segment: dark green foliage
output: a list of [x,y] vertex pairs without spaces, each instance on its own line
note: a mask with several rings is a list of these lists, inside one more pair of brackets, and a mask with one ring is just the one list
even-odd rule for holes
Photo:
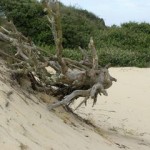
[[140,24],[132,22],[130,22],[128,23],[122,24],[121,27],[111,27],[107,29],[100,32],[98,33],[100,34],[95,37],[97,38],[96,41],[101,41],[96,45],[99,47],[106,47],[104,46],[110,47],[114,46],[118,48],[132,50],[138,50],[146,48],[150,48],[150,43],[148,42],[150,39],[150,24],[146,23],[140,23]]
[[[0,5],[5,12],[8,18],[9,19],[13,20],[15,24],[21,32],[25,35],[30,37],[35,43],[42,44],[53,45],[54,43],[51,30],[50,31],[50,26],[47,20],[43,11],[42,4],[35,0],[1,0]],[[67,7],[62,4],[61,5],[62,22],[63,32],[63,46],[69,48],[74,48],[79,46],[79,45],[83,47],[87,46],[90,36],[94,36],[94,31],[97,30],[105,28],[105,25],[103,19],[100,19],[93,14],[88,12],[89,11],[78,9],[73,8],[75,7]]]
[[52,44],[53,43],[53,39],[49,26],[47,25],[48,23],[46,19],[45,17],[44,19],[45,13],[44,15],[43,9],[40,3],[35,0],[1,0],[0,3],[0,5],[4,11],[9,20],[13,20],[14,23],[17,27],[25,36],[29,37],[35,42]]
[[109,63],[111,63],[112,66],[129,66],[146,67],[150,67],[150,50],[148,49],[146,49],[142,51],[138,51],[124,50],[119,48],[113,47],[109,48],[100,48],[98,51],[99,61],[100,61],[99,63],[103,66],[104,66]]
[[95,38],[96,43],[98,48],[99,48],[100,54],[99,54],[102,59],[100,63],[103,64],[111,62],[113,66],[133,66],[146,67],[150,67],[150,24],[146,23],[142,23],[128,22],[130,23],[125,23],[120,26],[121,27],[114,26],[110,27],[105,30],[99,32],[99,33]]
[[[63,53],[66,57],[69,57],[73,59],[79,60],[81,59],[81,55],[77,47],[80,46],[86,49],[91,35],[92,37],[93,35],[98,53],[101,66],[110,62],[114,66],[131,66],[150,67],[150,24],[146,23],[138,23],[134,22],[124,23],[120,26],[106,27],[104,21],[93,14],[85,10],[74,8],[76,7],[67,7],[62,4],[61,5],[62,24],[63,30],[63,46],[65,49]],[[54,43],[52,33],[50,29],[50,26],[45,16],[41,3],[35,0],[0,0],[0,16],[4,16],[4,11],[9,20],[10,19],[13,20],[18,29],[25,35],[31,38],[35,43],[39,45],[44,45],[44,50],[54,53]],[[0,21],[1,24],[1,18]]]
[[62,17],[62,21],[63,33],[64,43],[63,41],[64,47],[75,48],[79,46],[83,47],[87,47],[87,45],[91,36],[94,36],[94,33],[97,31],[102,30],[105,28],[106,28],[103,20],[97,17],[93,14],[85,10],[79,9],[72,7],[67,7],[63,6],[61,7]]

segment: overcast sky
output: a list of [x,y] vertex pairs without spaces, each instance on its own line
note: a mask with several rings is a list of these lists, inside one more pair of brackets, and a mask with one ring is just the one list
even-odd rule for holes
[[146,22],[150,23],[150,0],[60,0],[63,4],[67,5],[76,6],[74,7],[85,9],[90,11],[97,15],[98,17],[103,18],[106,24],[110,26],[114,24],[116,25],[120,25],[122,23],[131,21],[140,22]]

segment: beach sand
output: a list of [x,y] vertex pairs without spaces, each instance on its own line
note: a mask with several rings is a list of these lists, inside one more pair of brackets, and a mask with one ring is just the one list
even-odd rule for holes
[[[86,107],[83,106],[76,111],[76,113],[85,118],[90,120],[100,128],[109,139],[115,142],[120,144],[122,148],[125,147],[126,149],[137,150],[150,150],[150,68],[130,68],[110,68],[110,74],[119,80],[108,90],[108,96],[99,96],[98,100],[96,105],[92,109],[92,101],[89,100],[88,106]],[[77,102],[72,107],[76,108]]]
[[[121,149],[140,150],[150,150],[150,91],[150,69],[126,68],[114,68],[110,69],[111,75],[117,78],[118,82],[113,84],[113,85],[108,91],[109,97],[100,96],[95,107],[92,107],[90,99],[87,108],[83,106],[74,112],[91,121],[96,127],[89,126],[77,118],[73,115],[66,112],[61,107],[51,112],[47,110],[47,103],[55,101],[55,98],[44,95],[32,94],[22,89],[16,82],[11,80],[9,70],[4,66],[5,62],[1,60],[0,63],[0,149],[5,150],[117,150]],[[76,103],[72,107],[74,108],[80,100],[79,98]]]

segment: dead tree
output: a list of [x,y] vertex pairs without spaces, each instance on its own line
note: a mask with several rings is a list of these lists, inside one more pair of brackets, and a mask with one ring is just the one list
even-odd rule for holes
[[89,48],[91,51],[92,56],[92,60],[89,59],[87,54],[81,47],[80,49],[83,55],[84,55],[84,59],[81,64],[74,61],[73,60],[74,66],[72,69],[67,63],[68,61],[69,60],[62,58],[62,30],[60,20],[59,2],[56,0],[55,0],[47,2],[45,0],[44,4],[47,11],[47,17],[50,23],[51,24],[55,42],[57,54],[58,62],[61,68],[61,74],[62,74],[59,79],[59,81],[63,84],[67,84],[67,86],[71,87],[72,91],[66,96],[61,101],[49,106],[49,109],[52,109],[61,105],[67,105],[69,104],[77,98],[80,97],[85,97],[85,101],[90,97],[94,100],[93,105],[96,103],[97,99],[97,95],[102,93],[103,94],[107,96],[107,94],[106,89],[110,87],[112,85],[112,81],[116,81],[116,79],[110,76],[107,65],[105,68],[99,68],[98,63],[98,58],[96,50],[94,43],[93,38],[91,38],[89,44]]
[[[7,29],[2,28],[4,32],[0,32],[0,40],[5,42],[9,42],[13,46],[16,48],[17,52],[15,58],[19,56],[20,62],[17,62],[11,66],[15,67],[15,71],[11,71],[16,74],[25,74],[29,77],[33,88],[34,86],[34,90],[43,91],[47,91],[51,94],[58,97],[59,101],[53,104],[48,106],[49,110],[53,109],[61,105],[69,105],[75,100],[80,97],[86,98],[80,103],[78,107],[80,107],[83,103],[87,104],[86,103],[89,98],[93,99],[93,105],[97,104],[96,103],[98,94],[102,94],[106,96],[108,95],[106,90],[111,86],[113,81],[117,80],[111,76],[108,71],[109,65],[107,65],[103,68],[99,66],[98,61],[98,57],[92,36],[88,45],[90,52],[90,57],[89,55],[86,50],[85,50],[80,47],[79,48],[83,56],[83,60],[79,62],[71,59],[62,57],[63,48],[62,45],[62,35],[61,18],[59,4],[58,0],[43,0],[43,9],[47,14],[47,18],[51,27],[55,43],[56,49],[56,55],[47,57],[42,56],[41,51],[43,51],[27,38],[23,36],[20,32],[18,32],[12,22],[11,24],[13,27],[13,31],[7,31]],[[56,74],[53,75],[46,71],[45,67],[50,66],[56,70]]]

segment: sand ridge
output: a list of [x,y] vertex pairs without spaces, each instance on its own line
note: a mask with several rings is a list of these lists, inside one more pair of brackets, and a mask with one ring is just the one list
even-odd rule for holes
[[[150,130],[149,126],[150,120],[150,104],[149,97],[150,81],[149,77],[150,73],[150,69],[128,68],[112,68],[110,71],[112,75],[118,79],[118,82],[113,85],[113,87],[108,90],[109,96],[107,97],[99,97],[98,104],[92,109],[90,100],[87,108],[83,106],[75,112],[82,116],[82,117],[90,120],[98,129],[95,129],[78,120],[76,117],[65,112],[63,108],[59,108],[51,112],[48,111],[46,103],[53,102],[56,98],[44,96],[44,95],[32,94],[22,89],[18,84],[11,80],[9,70],[5,66],[5,62],[1,60],[0,63],[0,147],[4,150],[100,150],[98,149],[107,150],[117,150],[121,149],[142,150],[150,150]],[[71,107],[75,107],[75,104]]]

